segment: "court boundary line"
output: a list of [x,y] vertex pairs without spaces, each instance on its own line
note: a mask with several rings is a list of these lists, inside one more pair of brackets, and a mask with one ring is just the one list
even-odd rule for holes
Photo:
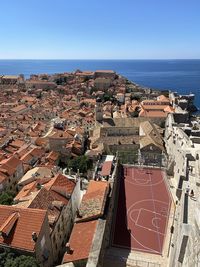
[[[123,179],[133,186],[143,187],[144,186],[151,186],[151,193],[153,189],[153,186],[156,186],[162,184],[162,181],[165,186],[165,190],[167,191],[168,201],[166,202],[152,198],[153,199],[148,199],[140,200],[130,205],[126,213],[128,217],[129,215],[132,222],[133,223],[134,223],[138,226],[146,229],[150,229],[148,228],[138,224],[139,219],[142,210],[146,210],[156,215],[157,214],[165,218],[164,221],[164,233],[157,231],[151,229],[151,231],[158,235],[161,235],[165,237],[162,240],[162,249],[159,245],[161,251],[147,247],[141,243],[135,238],[131,232],[130,233],[131,236],[136,243],[140,244],[140,246],[144,248],[138,248],[134,246],[122,246],[115,243],[114,240],[115,230],[113,231],[112,236],[113,236],[112,241],[113,246],[116,247],[127,249],[144,252],[150,253],[154,253],[158,255],[162,255],[162,253],[165,243],[164,243],[166,238],[168,226],[169,224],[170,213],[172,208],[173,200],[168,184],[165,177],[164,172],[162,169],[152,168],[150,168],[150,171],[159,170],[161,175],[161,177],[160,181],[154,184],[148,184],[134,183],[135,179],[131,179],[131,181],[125,178],[131,178],[131,176],[135,177],[135,173],[136,169],[141,170],[140,167],[136,168],[133,166],[125,165],[124,167],[125,173],[124,171],[124,176],[120,177]],[[145,201],[149,201],[153,202],[154,210],[150,210],[143,208],[138,209],[134,209],[132,210],[133,212],[137,210],[138,210],[138,214],[135,222],[129,214],[131,213],[131,208],[134,208],[135,205],[141,204]],[[155,210],[156,206],[155,204],[156,202],[164,204],[164,206],[161,205],[161,209],[160,213],[156,212]],[[154,227],[159,229],[160,228],[157,224],[156,222],[154,225],[153,220],[156,219],[161,220],[160,218],[156,217],[151,220]],[[152,172],[147,175],[151,178],[150,179],[146,181],[152,181]],[[143,168],[143,169],[146,175],[146,170],[148,173],[149,167]],[[132,175],[128,175],[128,169],[131,169],[131,174],[134,174]],[[159,242],[161,242],[161,240],[159,237]],[[154,191],[152,196],[153,198],[154,193]],[[127,222],[127,227],[128,225],[128,219]],[[116,219],[115,222],[116,224]],[[127,229],[128,231],[128,226]]]
[[[160,236],[157,231],[157,236],[159,247],[160,253],[162,254],[164,243],[161,241]],[[156,211],[155,202],[154,194],[152,186],[150,186],[151,193],[153,201],[153,203],[154,213]],[[150,180],[151,179],[152,181],[152,175],[151,177],[149,173]]]
[[[135,211],[138,211],[138,214],[135,222],[135,220],[133,220],[131,215],[130,216],[131,220],[132,219],[132,222],[136,223],[136,222],[138,218],[140,210],[141,209],[133,209],[131,212],[131,214]],[[128,214],[127,213],[127,215],[128,215]]]
[[[151,186],[156,186],[160,184],[161,184],[164,179],[163,174],[162,176],[163,171],[161,171],[161,175],[162,179],[158,182],[149,184],[139,184],[134,182],[135,180],[135,179],[130,177],[136,176],[135,175],[134,167],[131,168],[131,167],[128,168],[132,170],[131,173],[132,171],[131,175],[127,175],[127,171],[126,174],[125,178],[128,178],[129,177],[132,179],[130,180],[132,181],[130,181],[126,179],[124,180],[126,181],[130,184],[132,184],[138,186],[146,186],[144,187]],[[142,170],[146,170],[144,171],[146,175],[147,174],[146,171],[149,168],[145,168]],[[157,171],[160,169],[152,169]],[[151,181],[152,181],[152,179],[148,180]]]
[[[152,202],[154,207],[154,212],[153,210],[150,212],[155,213],[156,213],[155,208],[155,203],[158,202],[163,203],[167,209],[168,211],[167,217],[166,215],[160,215],[165,217],[164,229],[163,233],[161,233],[157,231],[150,229],[156,234],[158,241],[158,242],[160,249],[160,253],[162,256],[162,252],[164,247],[164,243],[166,236],[166,230],[169,220],[169,208],[171,200],[170,196],[169,195],[168,188],[165,181],[163,181],[164,179],[163,171],[161,169],[160,172],[160,181],[154,184],[152,183],[147,185],[137,184],[127,179],[126,181],[130,184],[138,186],[138,187],[147,186],[151,187],[151,191],[152,199],[148,199],[148,200]],[[153,191],[153,186],[156,186],[161,184],[164,183],[168,196],[169,201],[167,202],[157,200],[152,196],[154,196]],[[131,176],[134,177],[135,175],[135,168],[133,167],[134,168],[128,167],[131,169],[131,173],[130,176],[126,176],[132,179],[130,180],[135,180],[131,178]],[[150,179],[148,180],[152,181],[152,173],[149,173],[148,175]],[[148,168],[143,168],[144,172],[143,173],[147,174],[148,170]],[[134,204],[132,207],[140,202],[147,201],[147,199],[135,203]],[[163,243],[162,241],[161,243],[160,235],[164,236],[163,237]],[[146,227],[143,227],[139,225],[136,225],[142,228],[150,230]],[[130,212],[130,206],[128,210],[127,212]],[[157,228],[159,228],[158,226]],[[162,243],[162,245],[160,244]]]
[[[136,226],[146,229],[153,232],[157,233],[161,235],[163,235],[165,234],[158,231],[154,230],[150,228],[146,228],[148,227],[143,226],[140,224],[138,224],[138,219],[139,215],[137,218],[137,221],[135,223]],[[159,213],[153,212],[153,211],[142,208],[139,210],[144,210],[154,214],[156,214],[161,215]],[[159,228],[161,227],[158,227],[152,224],[154,227]],[[157,219],[162,220],[160,218],[156,217]],[[151,220],[155,219],[156,218],[152,218]]]
[[[151,201],[154,200],[149,198],[147,199],[140,200],[134,203],[127,209],[127,214],[131,208],[137,204],[141,202]],[[155,201],[158,202],[159,202],[164,204],[167,205],[168,208],[168,204],[165,202],[158,200]]]
[[150,249],[145,249],[147,250],[133,247],[124,246],[116,244],[113,242],[112,241],[112,245],[117,248],[121,248],[130,250],[130,248],[133,252],[134,250],[137,251],[147,253],[153,254],[152,253],[157,255],[161,255],[160,252],[154,250],[150,251]]

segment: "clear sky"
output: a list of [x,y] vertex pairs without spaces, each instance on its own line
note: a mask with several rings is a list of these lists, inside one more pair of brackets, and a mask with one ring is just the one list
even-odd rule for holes
[[200,0],[0,0],[0,59],[161,59],[200,58]]

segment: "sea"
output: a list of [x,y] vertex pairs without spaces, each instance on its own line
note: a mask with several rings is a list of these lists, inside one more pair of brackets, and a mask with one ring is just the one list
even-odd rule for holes
[[77,69],[82,70],[113,70],[126,77],[130,80],[138,84],[149,88],[175,91],[181,94],[195,93],[195,104],[200,110],[200,60],[0,60],[0,74],[15,75],[24,74],[27,79],[32,74],[37,74],[46,73],[51,74],[55,73],[70,72],[77,70]]

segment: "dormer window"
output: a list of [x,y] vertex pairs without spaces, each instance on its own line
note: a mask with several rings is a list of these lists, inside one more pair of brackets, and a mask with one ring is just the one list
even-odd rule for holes
[[15,225],[15,224],[17,221],[19,217],[19,213],[17,212],[15,212],[11,214],[0,227],[0,235],[2,235],[4,237],[8,237],[9,235],[9,234]]

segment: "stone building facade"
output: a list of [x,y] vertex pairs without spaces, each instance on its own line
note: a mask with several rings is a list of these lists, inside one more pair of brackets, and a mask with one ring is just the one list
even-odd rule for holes
[[0,192],[4,190],[8,190],[11,191],[16,192],[17,188],[17,184],[20,179],[24,174],[24,170],[23,166],[22,161],[15,156],[13,156],[0,162],[0,174],[1,178],[0,187]]
[[[199,176],[200,174],[199,170],[200,162],[200,144],[192,137],[192,126],[190,120],[186,125],[184,120],[181,124],[180,117],[177,119],[171,114],[169,114],[166,122],[165,141],[166,149],[168,153],[168,173],[170,177],[169,181],[171,185],[171,190],[176,206],[176,210],[172,232],[171,244],[169,252],[170,254],[170,266],[175,266],[179,267],[184,266],[191,266],[198,267],[200,264],[200,248],[199,250],[200,240],[199,236],[200,232],[200,201],[199,197],[200,189],[199,190],[200,182]],[[188,132],[188,127],[191,128],[191,132]]]

